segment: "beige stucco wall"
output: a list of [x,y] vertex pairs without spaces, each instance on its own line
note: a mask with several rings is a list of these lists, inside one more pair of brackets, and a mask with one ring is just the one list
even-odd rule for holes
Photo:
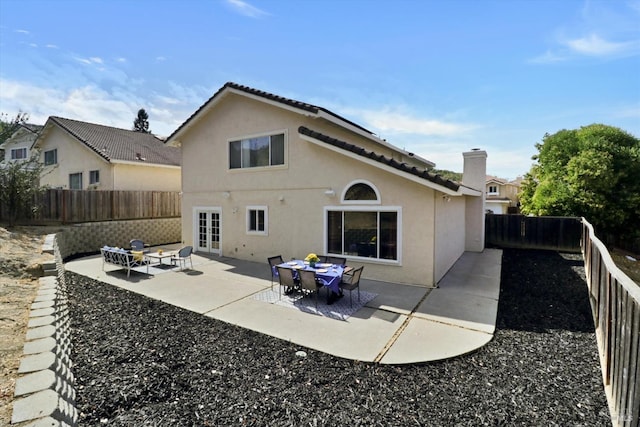
[[4,160],[7,162],[13,161],[11,159],[11,151],[15,149],[23,148],[27,148],[27,155],[26,159],[30,159],[33,154],[31,147],[36,137],[35,134],[24,129],[21,129],[15,133],[12,138],[8,139],[2,146],[1,148],[4,149]]
[[[110,189],[140,191],[181,191],[181,171],[179,167],[152,165],[136,165],[124,163],[115,163],[112,170],[113,182],[105,185],[110,185]],[[100,187],[99,189],[108,189]]]
[[[401,211],[401,261],[395,262],[354,257],[349,260],[350,265],[365,265],[364,277],[433,287],[436,273],[434,246],[435,236],[435,201],[442,198],[440,192],[363,163],[299,138],[297,130],[300,125],[361,145],[368,145],[364,138],[337,130],[333,125],[232,94],[215,106],[214,113],[207,113],[191,126],[181,137],[183,164],[182,241],[194,245],[194,207],[219,207],[222,212],[222,255],[266,263],[267,256],[282,254],[285,258],[304,257],[308,252],[325,253],[325,212],[328,207],[341,205],[341,194],[353,180],[364,180],[376,187],[380,194],[380,207],[399,207]],[[285,165],[261,169],[228,170],[228,141],[255,135],[285,131]],[[246,206],[268,206],[268,236],[246,234]],[[454,261],[464,248],[464,240],[456,238],[450,241],[444,253],[436,258],[446,266],[438,268],[438,274]],[[449,214],[448,230],[460,232],[459,217],[454,221]],[[336,192],[333,198],[324,194],[329,187]],[[444,261],[448,255],[456,258]],[[230,192],[226,199],[222,192]],[[454,203],[450,209],[464,202]]]
[[[44,164],[44,152],[57,148],[58,165],[45,166],[41,179],[41,185],[47,185],[53,188],[69,189],[69,174],[82,172],[83,189],[149,191],[180,191],[181,185],[181,175],[179,167],[152,165],[136,165],[128,163],[111,163],[102,158],[90,149],[56,126],[52,126],[51,130],[39,144],[40,160]],[[100,182],[98,186],[89,184],[91,170],[100,170]]]
[[445,196],[438,192],[434,202],[436,209],[436,225],[435,229],[436,241],[434,280],[436,284],[452,266],[465,250],[465,209],[466,197],[462,196],[458,197]]

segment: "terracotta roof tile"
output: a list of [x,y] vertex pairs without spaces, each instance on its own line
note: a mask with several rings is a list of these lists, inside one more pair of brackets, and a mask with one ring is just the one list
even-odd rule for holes
[[282,104],[315,114],[321,111],[351,125],[369,134],[374,135],[371,131],[322,107],[284,97],[260,90],[245,86],[232,82],[228,82],[223,86],[211,97],[204,103],[182,124],[169,136],[168,141],[176,134],[205,108],[208,104],[220,96],[226,89],[232,89],[244,92],[253,95],[261,97],[268,100],[278,102]]

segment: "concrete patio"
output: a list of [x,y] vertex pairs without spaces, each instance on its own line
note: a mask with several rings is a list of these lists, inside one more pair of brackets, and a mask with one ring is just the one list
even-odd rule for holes
[[[493,338],[499,298],[502,250],[486,249],[481,253],[465,252],[434,289],[362,279],[361,289],[379,295],[345,321],[337,320],[259,301],[253,297],[271,286],[271,276],[267,262],[253,262],[234,259],[193,255],[193,268],[151,275],[135,272],[128,278],[125,270],[108,264],[104,266],[100,254],[67,262],[64,267],[69,271],[168,303],[225,322],[295,343],[299,345],[348,359],[387,364],[402,364],[434,361],[453,357],[473,351],[488,343]],[[178,246],[162,246],[166,250],[176,250]]]

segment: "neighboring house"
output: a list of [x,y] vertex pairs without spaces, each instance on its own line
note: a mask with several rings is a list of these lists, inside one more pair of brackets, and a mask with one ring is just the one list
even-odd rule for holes
[[20,161],[28,161],[34,153],[33,150],[33,146],[36,139],[43,126],[31,124],[19,124],[15,131],[0,147],[0,148],[5,153],[3,158],[5,162]]
[[486,152],[477,150],[464,153],[464,185],[448,180],[427,171],[435,164],[387,143],[364,128],[326,109],[236,84],[227,82],[168,138],[167,143],[182,147],[182,239],[197,251],[266,263],[268,256],[281,254],[285,258],[304,258],[309,252],[342,255],[353,265],[365,265],[364,276],[376,279],[432,287],[438,282],[465,250],[482,252],[484,245],[484,181],[486,173]]
[[519,213],[519,195],[522,178],[519,177],[512,181],[510,181],[493,176],[487,175],[486,180],[486,195],[485,206],[487,213],[500,214],[515,213]]
[[40,185],[47,185],[53,188],[75,189],[180,191],[181,185],[180,162],[180,148],[168,146],[158,138],[150,134],[51,116],[45,124],[35,145],[40,153],[40,160],[45,164]]

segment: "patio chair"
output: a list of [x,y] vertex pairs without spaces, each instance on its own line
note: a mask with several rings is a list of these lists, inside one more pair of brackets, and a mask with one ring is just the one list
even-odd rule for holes
[[278,272],[276,268],[277,265],[285,263],[281,255],[277,255],[279,256],[268,257],[268,262],[270,266],[271,272],[271,290],[273,290],[274,278],[278,276]]
[[191,269],[193,269],[192,259],[191,257],[193,250],[192,246],[185,246],[179,250],[177,254],[173,255],[171,258],[171,262],[174,266],[177,261],[180,265],[180,270],[183,270],[183,268],[186,268],[186,262],[188,259],[191,265]]
[[340,257],[331,256],[327,256],[326,258],[326,262],[329,263],[337,265],[342,265],[343,267],[346,263],[346,258]]
[[144,253],[148,253],[149,251],[150,250],[146,249],[143,241],[139,239],[134,239],[130,241],[130,247],[132,251],[141,251]]
[[360,289],[359,285],[360,283],[360,279],[364,266],[359,267],[348,273],[343,274],[342,280],[339,288],[349,290],[350,296],[350,305],[352,308],[352,291],[356,289],[358,290],[358,301],[360,301]]
[[276,266],[277,271],[280,285],[279,288],[279,296],[281,299],[282,291],[282,287],[288,288],[292,290],[297,286],[298,282],[295,278],[294,275],[293,269],[288,268],[286,267]]
[[313,270],[299,270],[300,287],[304,293],[309,294],[315,294],[315,304],[317,310],[319,296],[319,292],[323,285],[320,281],[319,283],[316,276],[316,272]]

